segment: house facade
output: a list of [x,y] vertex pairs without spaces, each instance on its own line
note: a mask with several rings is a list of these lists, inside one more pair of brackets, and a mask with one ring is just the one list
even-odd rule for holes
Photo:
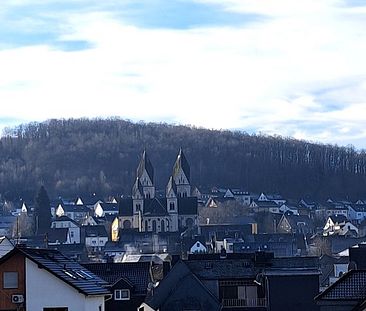
[[104,302],[105,296],[111,294],[105,287],[107,283],[75,262],[69,259],[56,250],[20,248],[17,247],[0,259],[0,310],[10,310],[73,311],[85,311],[89,310],[104,311]]
[[190,255],[188,260],[178,262],[154,290],[154,294],[146,299],[145,303],[141,305],[139,311],[154,310],[164,311],[169,310],[234,310],[241,311],[256,310],[261,311],[268,310],[275,311],[292,310],[303,311],[318,310],[313,300],[319,289],[319,274],[317,258],[283,258],[279,259],[273,258],[273,254],[262,252],[248,254],[212,254]]

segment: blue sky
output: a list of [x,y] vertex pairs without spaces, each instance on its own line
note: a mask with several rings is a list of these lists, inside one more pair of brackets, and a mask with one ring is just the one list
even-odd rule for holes
[[2,0],[0,8],[0,128],[26,122],[46,120],[52,118],[119,116],[128,119],[192,125],[218,129],[237,129],[250,132],[288,136],[318,142],[353,146],[366,150],[366,61],[366,5],[364,1],[322,0],[170,0],[126,0],[122,1],[100,0]]

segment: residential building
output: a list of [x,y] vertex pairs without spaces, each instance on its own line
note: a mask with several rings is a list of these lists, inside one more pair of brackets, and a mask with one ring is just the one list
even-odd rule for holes
[[130,262],[126,263],[101,263],[83,264],[87,269],[97,275],[104,280],[109,283],[109,288],[112,294],[112,297],[106,301],[106,305],[105,307],[106,311],[117,311],[121,310],[130,311],[136,311],[138,307],[142,304],[148,294],[148,290],[154,282],[152,272],[152,266],[151,262]]
[[105,296],[110,295],[110,291],[104,287],[109,284],[74,261],[69,259],[58,251],[47,249],[34,249],[16,247],[0,259],[0,310],[22,310],[59,311],[87,311],[92,310],[101,311],[105,311],[104,304]]
[[273,257],[273,253],[258,252],[249,254],[228,254],[224,252],[220,254],[212,254],[190,255],[187,260],[177,262],[168,274],[153,291],[154,294],[147,298],[139,310],[157,310],[161,311],[170,310],[235,310],[239,311],[252,310],[268,310],[275,311],[292,310],[303,311],[318,310],[312,298],[319,292],[319,274],[317,258],[307,257],[297,257],[277,259]]

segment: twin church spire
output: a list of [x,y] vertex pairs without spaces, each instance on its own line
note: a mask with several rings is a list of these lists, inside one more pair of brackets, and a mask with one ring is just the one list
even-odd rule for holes
[[[173,172],[169,179],[166,189],[166,196],[187,197],[191,196],[190,175],[190,166],[183,152],[182,147],[180,149],[173,167]],[[137,175],[135,183],[132,190],[132,196],[134,199],[153,198],[155,197],[154,174],[154,169],[150,160],[147,155],[146,149],[143,153],[137,169]]]

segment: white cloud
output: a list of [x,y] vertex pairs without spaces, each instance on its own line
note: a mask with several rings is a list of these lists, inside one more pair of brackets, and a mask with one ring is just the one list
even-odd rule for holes
[[[291,135],[298,138],[343,144],[354,143],[366,149],[366,134],[362,127],[366,120],[365,81],[366,64],[363,59],[366,52],[366,19],[353,17],[365,14],[364,8],[344,8],[341,1],[230,0],[226,1],[205,0],[205,2],[218,3],[225,9],[266,15],[269,18],[241,27],[216,27],[185,30],[153,29],[141,29],[115,17],[112,12],[102,12],[62,15],[62,31],[58,40],[81,40],[91,42],[93,47],[85,50],[66,52],[47,45],[40,45],[0,50],[0,92],[1,114],[28,120],[41,120],[58,117],[107,116],[118,115],[135,120],[166,121],[216,128],[232,128],[251,129],[272,134]],[[327,105],[336,106],[330,111]]]

